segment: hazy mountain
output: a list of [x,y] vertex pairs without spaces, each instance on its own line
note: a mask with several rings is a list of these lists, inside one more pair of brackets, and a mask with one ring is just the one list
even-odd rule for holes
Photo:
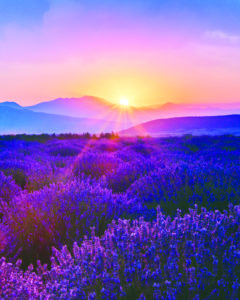
[[216,104],[212,105],[204,104],[177,104],[169,102],[158,106],[132,107],[123,108],[118,105],[115,105],[103,99],[85,96],[87,97],[75,98],[61,98],[46,102],[42,102],[37,105],[26,107],[36,112],[42,112],[70,116],[72,117],[102,119],[108,121],[118,121],[120,125],[129,126],[156,119],[186,116],[204,116],[233,114],[240,113],[240,103],[222,104]]
[[[165,104],[153,107],[146,107],[141,109],[138,113],[138,119],[142,118],[142,122],[153,120],[157,119],[162,118],[162,119],[175,117],[206,116],[226,115],[235,114],[240,114],[240,103],[236,103],[214,104],[188,104],[182,103],[178,104],[172,103],[165,103]],[[151,116],[151,118],[148,117]]]
[[[240,113],[240,103],[212,105],[201,104],[184,104],[166,103],[162,105],[151,107],[124,107],[119,105],[115,105],[103,99],[92,97],[83,97],[81,98],[61,98],[46,102],[42,102],[36,105],[27,107],[23,107],[15,102],[6,102],[0,103],[0,133],[38,133],[47,132],[45,133],[75,132],[80,133],[84,132],[97,133],[102,132],[118,131],[135,126],[138,124],[159,119],[165,119],[175,117],[234,114]],[[181,127],[179,122],[177,127],[167,127],[166,129],[156,126],[157,133],[152,126],[149,134],[158,134],[160,129],[168,134],[173,131],[176,135],[177,131],[182,132],[193,131],[192,125],[187,129],[185,125]],[[214,130],[210,126],[206,124],[206,130]],[[162,124],[171,124],[167,122]],[[195,128],[199,131],[201,129]]]
[[120,135],[125,136],[144,136],[148,135],[153,136],[163,136],[176,135],[191,134],[195,135],[210,134],[235,134],[240,135],[240,115],[227,115],[225,116],[219,116],[197,117],[184,117],[164,119],[159,119],[144,123],[138,125],[125,130],[120,131]]
[[61,115],[65,115],[73,117],[84,117],[89,118],[93,117],[96,118],[100,118],[105,115],[107,111],[112,109],[113,105],[110,103],[100,98],[85,96],[87,97],[75,98],[60,98],[50,101],[46,102],[42,102],[33,106],[25,107],[31,110],[36,112],[40,112],[51,113]]
[[15,102],[5,101],[6,102],[2,102],[1,101],[0,106],[13,108],[18,109],[23,109],[23,107],[19,105],[19,104]]
[[82,133],[87,132],[91,133],[110,132],[115,129],[116,131],[116,124],[113,122],[107,122],[102,120],[98,120],[83,118],[74,118],[66,116],[34,112],[30,110],[26,109],[13,108],[9,106],[0,104],[0,134],[11,134],[24,133],[28,134],[49,133]]

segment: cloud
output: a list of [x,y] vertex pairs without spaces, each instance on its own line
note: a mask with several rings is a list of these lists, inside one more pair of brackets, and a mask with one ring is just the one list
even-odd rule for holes
[[205,33],[205,37],[209,39],[217,40],[222,41],[233,43],[237,43],[240,42],[240,35],[231,34],[221,30],[215,30],[213,31],[208,31]]
[[[133,53],[140,52],[146,56],[147,49],[152,52],[152,49],[158,48],[157,44],[163,44],[164,38],[161,29],[155,27],[151,25],[146,26],[145,22],[140,19],[133,18],[115,10],[95,9],[87,8],[85,3],[75,0],[48,0],[50,7],[44,14],[41,22],[30,26],[21,26],[15,23],[6,25],[2,31],[0,37],[0,61],[11,62],[20,62],[43,63],[47,62],[60,63],[65,60],[71,59],[76,57],[88,64],[94,61],[100,61],[107,57],[124,57]],[[170,39],[166,32],[167,40],[166,45],[170,45]]]

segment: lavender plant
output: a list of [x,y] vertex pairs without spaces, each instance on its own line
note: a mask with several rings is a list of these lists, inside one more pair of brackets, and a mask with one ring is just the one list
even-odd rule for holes
[[[2,259],[0,263],[0,275],[1,297],[15,297],[19,299],[24,296],[31,299],[37,298],[62,299],[177,299],[181,298],[188,299],[239,299],[239,281],[240,271],[238,267],[240,256],[240,236],[239,232],[240,216],[240,206],[231,206],[224,213],[208,211],[204,208],[198,209],[197,205],[182,217],[180,209],[174,219],[162,214],[159,206],[156,220],[150,223],[141,218],[132,222],[120,219],[111,223],[102,237],[95,236],[95,227],[91,228],[91,238],[84,240],[79,247],[76,242],[70,252],[65,245],[60,251],[53,247],[53,253],[50,270],[39,262],[35,273],[31,265],[25,273],[19,267],[20,261],[13,265]],[[11,278],[7,283],[6,278]]]
[[0,137],[0,299],[159,299],[239,299],[240,221],[240,209],[239,205],[240,193],[240,141],[238,137],[229,136],[215,137],[194,137],[190,136],[157,139],[149,138],[122,138],[105,135],[99,138],[83,135]]

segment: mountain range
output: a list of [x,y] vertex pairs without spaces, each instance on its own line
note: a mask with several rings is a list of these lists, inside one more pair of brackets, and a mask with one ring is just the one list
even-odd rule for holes
[[[85,132],[94,133],[117,131],[124,135],[135,134],[139,135],[139,128],[145,129],[140,132],[146,132],[152,135],[163,135],[211,131],[212,133],[217,127],[218,133],[220,129],[218,125],[219,119],[215,119],[211,125],[208,118],[205,124],[201,123],[197,117],[204,116],[215,116],[240,114],[240,103],[223,104],[215,105],[183,104],[167,103],[157,106],[136,107],[132,106],[126,107],[114,104],[100,98],[87,96],[79,98],[60,98],[50,101],[44,102],[31,106],[24,107],[15,102],[4,102],[0,103],[0,134],[35,133],[81,133]],[[222,125],[226,132],[233,131],[229,124],[224,123]],[[231,119],[236,117],[229,116]]]
[[71,117],[84,118],[93,118],[102,119],[108,121],[115,121],[119,120],[121,115],[121,122],[129,123],[128,125],[134,125],[156,119],[189,116],[204,116],[234,114],[240,114],[240,103],[218,104],[178,104],[169,102],[155,106],[150,106],[134,107],[136,106],[123,107],[119,105],[113,104],[103,99],[89,96],[78,98],[60,98],[50,101],[37,104],[26,108],[36,112],[40,112],[71,116]]
[[0,134],[18,134],[23,133],[30,134],[53,133],[83,133],[87,132],[92,133],[111,132],[116,126],[114,122],[107,122],[103,120],[86,118],[75,118],[67,116],[37,112],[34,112],[30,110],[25,108],[19,107],[12,103],[0,103]]
[[165,136],[179,136],[187,134],[198,135],[214,135],[231,134],[240,135],[240,115],[226,115],[222,116],[212,116],[190,117],[183,117],[164,119],[159,119],[140,124],[141,125],[134,126],[126,130],[119,131],[120,136],[150,136],[154,137]]

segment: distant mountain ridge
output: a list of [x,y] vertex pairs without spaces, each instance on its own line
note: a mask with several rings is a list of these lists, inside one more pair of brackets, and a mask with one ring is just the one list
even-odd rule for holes
[[13,108],[18,109],[22,109],[23,107],[17,103],[15,102],[10,101],[6,101],[1,103],[0,102],[0,106],[10,107]]
[[140,124],[125,130],[120,131],[119,134],[122,136],[148,136],[146,135],[155,136],[172,136],[188,134],[199,135],[210,134],[214,135],[219,134],[235,134],[240,136],[240,115],[226,115],[224,116],[212,116],[190,117],[183,117],[164,119],[159,119]]
[[116,130],[116,124],[112,122],[106,122],[103,120],[97,120],[85,118],[74,118],[66,116],[34,112],[30,110],[26,109],[13,108],[10,106],[0,104],[0,134],[18,134],[23,133],[30,134],[53,133],[84,133],[88,132],[94,134],[92,133],[111,132],[115,128]]
[[112,104],[103,99],[89,96],[78,98],[60,98],[45,102],[40,103],[35,105],[26,107],[26,108],[36,112],[40,112],[51,113],[61,115],[65,115],[73,117],[83,117],[90,118],[94,116],[100,115],[106,113],[106,111],[112,107]]
[[[198,105],[167,103],[153,107],[148,106],[142,107],[125,107],[111,103],[103,99],[89,96],[78,98],[60,98],[53,100],[26,107],[22,107],[18,103],[7,101],[0,103],[0,134],[9,133],[64,133],[68,132],[79,133],[87,132],[91,133],[95,133],[116,131],[121,132],[129,127],[135,135],[135,128],[144,127],[143,123],[161,119],[166,120],[171,118],[191,116],[204,116],[240,114],[240,103],[225,104],[217,106],[212,106],[205,104]],[[173,127],[160,131],[164,134],[179,134],[189,132],[193,132],[192,126],[196,126],[196,121],[192,120],[192,125],[187,129],[180,121],[183,119],[178,119],[178,128]],[[207,132],[213,130],[209,123],[206,126],[202,132]],[[149,134],[157,134],[152,127]],[[157,129],[159,132],[159,125],[154,123]],[[167,121],[161,124],[164,126],[170,121]],[[200,129],[195,128],[194,131],[198,130],[197,135]]]
[[169,102],[156,106],[151,106],[137,107],[129,106],[127,109],[117,104],[113,104],[103,99],[89,96],[85,96],[80,98],[60,98],[50,101],[37,104],[26,108],[36,112],[42,112],[68,116],[82,118],[86,118],[103,119],[107,121],[116,121],[121,116],[123,123],[130,125],[136,125],[140,123],[162,118],[180,117],[191,116],[203,116],[235,114],[240,113],[240,103],[228,105],[227,104],[223,105],[219,104],[218,105],[198,104],[178,104]]

